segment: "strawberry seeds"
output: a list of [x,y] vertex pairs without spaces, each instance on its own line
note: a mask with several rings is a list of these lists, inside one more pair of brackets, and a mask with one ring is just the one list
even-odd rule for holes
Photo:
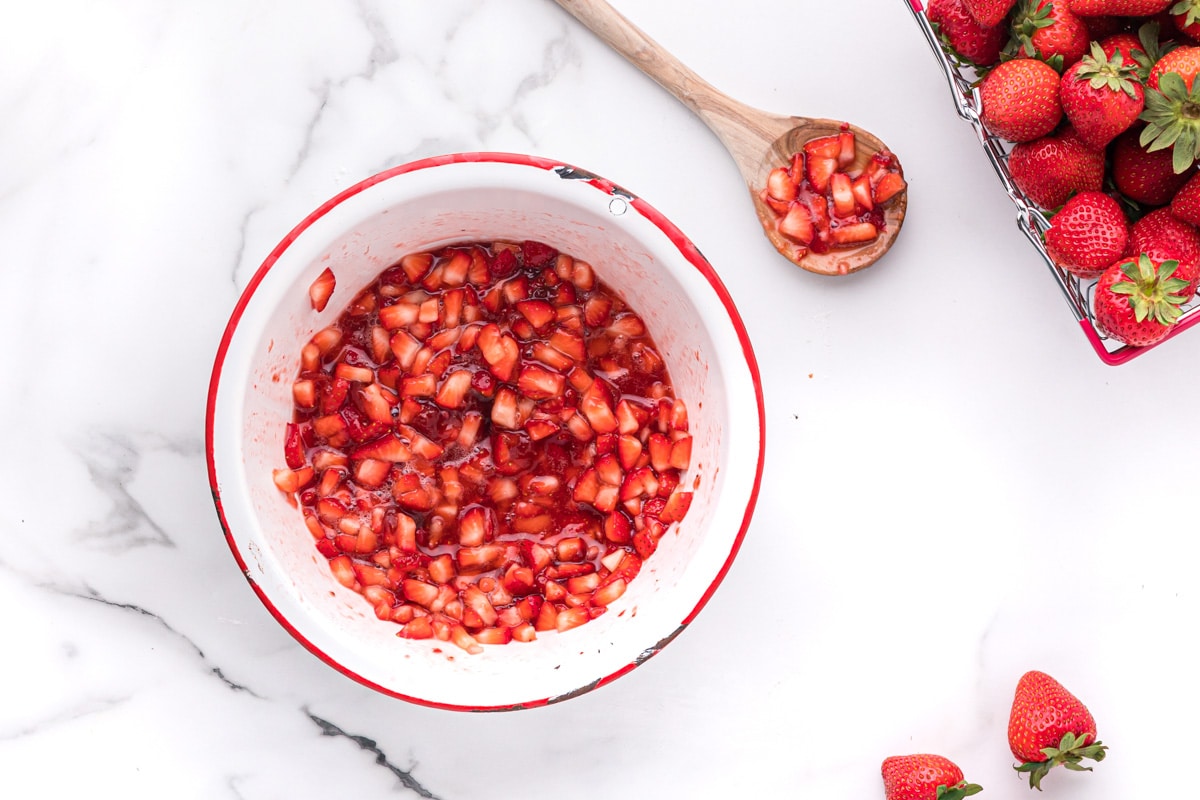
[[[294,417],[285,434],[285,468],[273,471],[277,488],[298,498],[307,528],[338,582],[362,594],[380,619],[400,624],[399,637],[449,641],[474,654],[484,645],[533,640],[540,631],[566,631],[602,614],[623,594],[670,525],[685,517],[693,493],[679,486],[692,458],[686,404],[674,397],[665,364],[640,318],[596,276],[590,265],[538,242],[466,244],[404,256],[353,299],[334,324],[316,333],[301,351],[301,369],[293,385]],[[312,298],[325,303],[333,274],[320,276]]]

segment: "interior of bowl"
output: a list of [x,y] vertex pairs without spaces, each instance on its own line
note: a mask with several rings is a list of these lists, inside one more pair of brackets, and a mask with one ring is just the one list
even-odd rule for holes
[[[538,160],[494,160],[481,156],[393,170],[355,187],[319,209],[282,243],[256,276],[235,313],[218,358],[210,400],[210,472],[231,547],[266,606],[308,648],[345,674],[395,696],[445,708],[488,709],[537,705],[577,694],[624,673],[668,642],[705,603],[730,564],[749,520],[762,464],[761,396],[749,343],[729,299],[705,261],[678,232],[644,204],[601,180]],[[299,512],[273,484],[272,470],[283,465],[283,431],[292,414],[291,384],[298,371],[300,349],[316,331],[332,323],[357,292],[405,254],[458,242],[537,239],[589,263],[644,319],[667,364],[676,394],[687,403],[693,443],[692,465],[682,484],[696,486],[689,515],[664,537],[626,593],[604,615],[570,631],[539,633],[536,641],[488,647],[472,656],[443,641],[398,639],[396,624],[379,621],[364,598],[337,583],[305,528]],[[326,268],[333,270],[338,286],[323,313],[312,310],[306,288]]]

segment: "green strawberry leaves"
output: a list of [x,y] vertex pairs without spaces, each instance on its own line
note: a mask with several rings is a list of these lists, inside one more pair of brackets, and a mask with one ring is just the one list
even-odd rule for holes
[[1124,64],[1124,58],[1119,50],[1114,53],[1111,59],[1105,55],[1103,49],[1098,42],[1091,42],[1091,53],[1083,58],[1076,76],[1079,80],[1084,81],[1094,90],[1107,89],[1113,92],[1123,92],[1133,99],[1138,99],[1136,78],[1137,68],[1132,64]]
[[1182,27],[1190,26],[1200,20],[1200,3],[1195,0],[1181,0],[1170,7],[1169,13],[1173,15],[1186,15],[1183,22]]
[[[1171,326],[1182,314],[1181,306],[1185,301],[1180,294],[1187,286],[1187,281],[1172,277],[1178,266],[1178,260],[1163,260],[1156,272],[1154,264],[1144,252],[1134,261],[1128,261],[1120,268],[1126,278],[1111,285],[1112,293],[1127,296],[1137,322],[1142,322],[1149,318],[1165,326]],[[1069,745],[1065,736],[1059,749],[1066,752],[1073,751],[1076,746],[1073,734],[1066,734],[1073,738]]]
[[[1098,741],[1087,745],[1088,733],[1078,737],[1073,733],[1068,731],[1063,737],[1057,748],[1046,747],[1041,752],[1047,759],[1039,762],[1027,762],[1013,767],[1018,773],[1029,773],[1030,787],[1041,791],[1040,782],[1053,767],[1060,765],[1075,771],[1091,771],[1092,767],[1083,765],[1082,760],[1088,759],[1098,762],[1103,760],[1106,754],[1107,747]],[[1149,263],[1145,255],[1140,258]]]
[[1146,87],[1146,107],[1140,118],[1147,123],[1140,136],[1139,143],[1150,152],[1172,147],[1172,165],[1176,173],[1184,173],[1200,156],[1200,90],[1189,91],[1183,77],[1175,72],[1167,72],[1160,77],[1158,90]]
[[936,790],[936,800],[962,800],[967,797],[977,794],[982,791],[982,787],[976,784],[962,782],[952,788],[945,785],[939,785]]

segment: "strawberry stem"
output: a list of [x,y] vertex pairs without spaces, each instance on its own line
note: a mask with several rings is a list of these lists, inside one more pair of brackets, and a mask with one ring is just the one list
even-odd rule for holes
[[1037,762],[1026,762],[1013,767],[1018,773],[1028,773],[1030,787],[1041,790],[1040,782],[1053,767],[1060,765],[1072,771],[1092,771],[1092,766],[1083,766],[1082,761],[1086,759],[1098,762],[1105,758],[1107,748],[1099,741],[1087,745],[1088,733],[1077,737],[1075,733],[1069,732],[1064,735],[1057,748],[1048,747],[1041,750],[1042,754],[1046,756],[1046,760]]
[[977,794],[982,791],[982,787],[976,784],[967,783],[964,781],[953,787],[948,787],[944,785],[939,785],[936,790],[936,800],[962,800],[967,797]]

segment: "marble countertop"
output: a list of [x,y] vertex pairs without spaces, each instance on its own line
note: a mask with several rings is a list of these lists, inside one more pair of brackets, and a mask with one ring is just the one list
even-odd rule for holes
[[[697,119],[548,0],[162,3],[64,1],[10,7],[0,38],[0,236],[3,243],[6,455],[0,462],[0,641],[0,797],[236,798],[882,798],[878,765],[889,754],[930,751],[953,757],[992,798],[1027,796],[1004,739],[1014,683],[1028,668],[1051,672],[1090,705],[1111,755],[1095,772],[1047,777],[1046,797],[1117,800],[1177,783],[1161,756],[1165,734],[1182,735],[1197,712],[1197,521],[1190,505],[1200,466],[1188,453],[1200,334],[1189,332],[1120,368],[1100,363],[1026,240],[969,127],[955,116],[945,83],[903,0],[844,3],[617,1],[614,5],[719,88],[761,109],[854,120],[900,153],[910,180],[909,216],[899,243],[877,268],[843,279],[818,278],[786,264],[763,237],[731,159]],[[565,159],[631,188],[687,232],[714,265],[742,313],[763,371],[769,444],[759,507],[736,564],[702,614],[668,649],[611,685],[555,706],[511,713],[465,714],[419,707],[374,693],[324,666],[277,625],[243,579],[220,532],[206,477],[202,418],[215,346],[238,295],[266,254],[299,219],[335,192],[379,170],[423,156],[465,150],[514,150]]]

